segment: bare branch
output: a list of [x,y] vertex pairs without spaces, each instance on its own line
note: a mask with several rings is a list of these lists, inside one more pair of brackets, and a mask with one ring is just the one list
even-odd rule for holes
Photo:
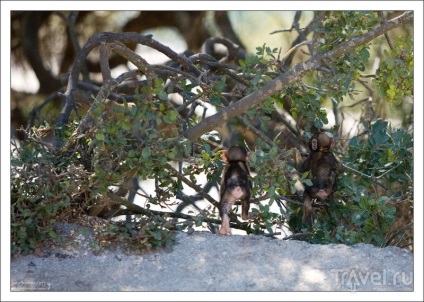
[[109,62],[108,58],[110,54],[110,47],[104,43],[103,42],[100,46],[100,64],[103,80],[104,84],[106,82],[110,83],[111,79],[112,81],[111,71],[109,66]]
[[235,59],[237,55],[240,48],[240,46],[236,44],[232,41],[226,38],[218,37],[212,37],[207,39],[204,43],[202,47],[203,52],[210,55],[214,53],[214,45],[216,44],[220,44],[224,45],[227,49],[228,54],[219,61],[221,62],[225,62],[230,61]]
[[120,43],[113,43],[109,44],[112,51],[120,55],[132,63],[146,76],[149,87],[153,87],[154,79],[156,78],[156,74],[153,68],[147,62],[147,61],[135,53],[124,45]]
[[304,45],[309,45],[312,43],[309,41],[304,41],[300,43],[296,45],[295,45],[290,49],[287,52],[283,57],[281,60],[282,62],[281,64],[283,65],[287,58],[292,55],[293,52],[299,48]]
[[89,39],[78,54],[72,67],[66,90],[64,94],[59,94],[65,105],[59,115],[56,125],[55,145],[57,148],[63,146],[63,133],[62,126],[68,123],[70,114],[74,108],[74,95],[77,87],[79,75],[85,63],[86,58],[91,51],[102,43],[115,43],[119,42],[124,43],[137,43],[148,46],[161,52],[168,56],[172,60],[183,66],[183,68],[191,70],[197,76],[201,74],[200,70],[197,69],[188,58],[183,55],[179,55],[168,47],[154,40],[151,35],[143,35],[136,33],[114,33],[106,32],[104,33],[96,33],[92,36]]

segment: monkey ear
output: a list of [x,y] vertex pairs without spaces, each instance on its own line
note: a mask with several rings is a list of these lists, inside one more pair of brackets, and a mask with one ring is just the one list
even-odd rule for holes
[[318,149],[318,140],[316,139],[312,139],[311,142],[311,147],[313,151],[319,150]]
[[222,160],[226,163],[228,162],[227,154],[227,150],[223,150],[221,156]]

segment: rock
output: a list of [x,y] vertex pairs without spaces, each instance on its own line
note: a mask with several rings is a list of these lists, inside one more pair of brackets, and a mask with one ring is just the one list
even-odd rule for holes
[[87,291],[206,292],[253,292],[356,291],[375,291],[412,292],[414,288],[413,254],[407,250],[395,247],[380,248],[365,244],[350,246],[338,244],[318,245],[300,241],[282,240],[253,235],[243,236],[220,236],[207,232],[177,233],[176,243],[171,250],[159,250],[139,255],[125,253],[119,250],[105,250],[97,254],[89,249],[86,240],[92,234],[86,232],[87,238],[80,238],[80,247],[57,247],[43,257],[32,255],[19,256],[11,260],[11,291]]

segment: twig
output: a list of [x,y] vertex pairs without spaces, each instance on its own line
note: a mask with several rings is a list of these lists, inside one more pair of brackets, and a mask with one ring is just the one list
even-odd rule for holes
[[[141,207],[135,204],[128,202],[124,197],[117,196],[110,192],[108,192],[107,197],[118,204],[122,205],[131,210],[133,214],[141,214],[146,216],[151,217],[155,215],[163,217],[167,217],[178,218],[189,220],[196,221],[196,220],[204,222],[209,223],[221,224],[222,220],[213,218],[198,216],[193,216],[181,213],[173,212],[164,212],[147,209]],[[230,227],[238,229],[245,230],[248,225],[247,223],[238,223],[230,222]],[[115,214],[116,216],[125,214],[129,214],[128,212],[118,211]]]
[[263,236],[267,237],[271,237],[279,235],[281,235],[281,232],[276,232],[272,233],[264,233]]
[[283,238],[282,240],[286,240],[298,238],[304,237],[312,235],[312,233],[308,232],[304,233],[301,233],[293,234]]
[[401,228],[397,231],[392,234],[389,239],[387,239],[385,244],[383,245],[385,246],[389,246],[392,241],[397,237],[398,237],[398,235],[407,230],[410,228],[412,229],[414,224],[412,221]]
[[296,201],[286,197],[286,196],[278,194],[279,195],[275,195],[280,199],[281,199],[290,203],[301,205],[303,205],[303,202]]
[[[395,47],[393,42],[391,38],[388,33],[389,32],[385,32],[384,35],[388,43],[391,50],[393,50]],[[383,22],[386,22],[386,19],[383,13],[383,11],[378,11],[378,15],[382,18]]]
[[284,65],[285,62],[288,57],[296,50],[300,47],[304,45],[311,45],[312,42],[310,41],[304,41],[300,43],[297,43],[299,44],[293,46],[292,48],[288,50],[284,56],[282,57],[281,61],[281,65]]
[[369,96],[367,97],[366,97],[349,105],[346,105],[340,106],[340,110],[344,109],[345,108],[351,108],[356,106],[362,103],[367,102],[372,102],[372,98],[373,97]]
[[167,164],[166,167],[171,173],[172,174],[180,180],[195,190],[207,200],[216,207],[218,208],[219,206],[218,202],[214,199],[208,194],[204,192],[203,191],[201,187],[194,183],[190,181],[186,178],[184,177],[176,170],[169,164]]
[[373,182],[386,190],[388,190],[388,187],[381,183],[380,183],[376,177],[367,175],[346,165],[342,163],[342,167],[347,170],[353,173],[354,174],[364,178],[372,181]]

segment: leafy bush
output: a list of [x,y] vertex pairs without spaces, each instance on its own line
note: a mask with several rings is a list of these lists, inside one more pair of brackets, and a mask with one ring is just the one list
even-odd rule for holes
[[[328,12],[321,15],[321,27],[311,24],[316,49],[310,48],[309,59],[291,69],[285,63],[291,53],[310,42],[296,45],[282,58],[279,50],[262,45],[255,53],[237,61],[238,65],[225,64],[209,56],[194,56],[189,59],[174,53],[150,37],[128,33],[96,33],[83,48],[74,64],[66,93],[62,95],[69,112],[75,112],[73,91],[81,88],[73,86],[91,47],[99,46],[102,54],[112,49],[139,68],[110,80],[106,54],[100,57],[104,82],[95,97],[85,100],[91,107],[79,114],[60,115],[56,127],[54,144],[46,143],[40,134],[54,131],[48,125],[27,132],[28,140],[12,151],[12,253],[34,249],[39,241],[47,239],[59,240],[53,229],[53,221],[77,221],[81,215],[91,214],[108,218],[132,215],[134,220],[112,224],[96,231],[100,244],[125,241],[140,250],[171,245],[173,230],[192,230],[196,227],[208,228],[214,233],[220,223],[216,201],[209,192],[218,186],[223,165],[219,158],[223,148],[230,144],[245,144],[251,149],[250,162],[254,178],[251,218],[246,222],[239,222],[236,205],[231,216],[231,227],[252,234],[275,235],[279,229],[288,228],[295,238],[314,243],[353,243],[364,242],[382,246],[389,244],[408,245],[413,238],[409,232],[400,232],[405,226],[396,226],[398,204],[411,204],[413,189],[412,132],[409,128],[412,116],[403,120],[404,128],[393,129],[389,122],[382,119],[377,109],[380,99],[365,103],[359,117],[358,133],[352,137],[345,133],[339,119],[347,114],[342,105],[346,96],[352,100],[365,93],[358,90],[358,84],[368,88],[363,72],[369,68],[375,56],[371,44],[360,44],[350,51],[344,43],[371,30],[382,22],[376,12]],[[300,176],[296,170],[301,156],[308,151],[306,141],[315,131],[331,131],[338,142],[334,150],[346,167],[338,179],[338,189],[330,202],[317,203],[312,225],[301,224],[302,206],[299,183],[310,184],[307,172]],[[412,95],[412,45],[405,42],[387,54],[375,76],[374,84],[380,87],[380,96],[398,102]],[[145,44],[165,53],[179,64],[182,69],[166,66],[151,66],[131,50],[122,47],[122,41]],[[117,102],[107,99],[123,81],[142,74],[146,77],[136,81],[134,94],[121,94]],[[134,185],[134,181],[154,180],[154,194],[142,193]],[[209,129],[209,123],[216,127],[191,138],[187,132],[201,125]],[[333,128],[326,127],[330,122],[325,103],[330,103],[337,122]],[[340,56],[318,57],[336,50],[343,46]],[[129,196],[139,194],[143,205],[132,203]],[[249,104],[240,112],[234,109],[238,103]],[[201,208],[195,203],[204,199],[210,204]],[[206,117],[206,112],[212,107],[219,113]],[[206,176],[207,184],[201,187],[199,175]],[[196,192],[189,196],[184,188],[190,188]],[[170,102],[176,94],[182,101]],[[363,100],[348,106],[362,106]],[[307,71],[304,66],[316,66]],[[183,213],[188,206],[193,210]],[[370,91],[366,99],[373,98]]]
[[11,222],[12,253],[31,250],[35,248],[38,241],[48,239],[58,239],[53,228],[53,223],[57,220],[70,218],[76,214],[71,208],[76,196],[82,196],[88,192],[87,180],[88,174],[81,165],[76,165],[68,158],[59,156],[44,146],[37,143],[35,134],[28,139],[33,143],[25,143],[13,150],[11,164]]
[[[393,228],[395,218],[397,201],[410,203],[413,191],[410,186],[413,182],[413,155],[409,150],[413,145],[412,136],[402,129],[392,129],[388,122],[378,120],[368,125],[364,125],[366,135],[353,137],[350,141],[346,156],[341,159],[345,165],[365,174],[352,178],[351,174],[346,173],[339,179],[338,190],[335,195],[334,201],[327,205],[325,210],[318,212],[311,239],[312,242],[322,243],[334,242],[352,244],[363,242],[381,246],[387,245],[393,235],[397,230]],[[370,193],[368,189],[371,183],[378,187],[385,187],[381,194]],[[410,234],[403,234],[402,244],[407,245],[410,238]]]

